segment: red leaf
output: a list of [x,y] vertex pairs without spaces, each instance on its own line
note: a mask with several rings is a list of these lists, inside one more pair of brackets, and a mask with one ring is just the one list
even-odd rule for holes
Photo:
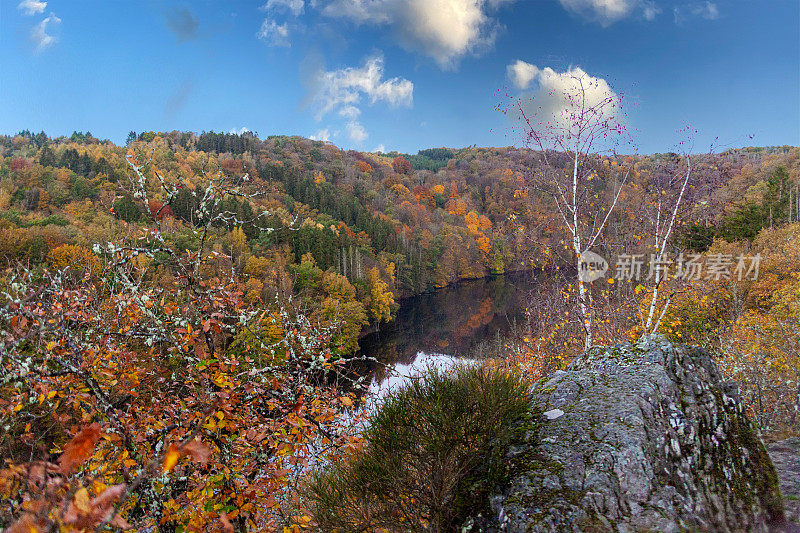
[[47,530],[49,524],[39,517],[31,514],[25,514],[25,515],[6,529],[4,533],[27,533],[43,531]]
[[183,446],[182,451],[184,454],[190,456],[193,460],[202,464],[206,464],[210,457],[212,451],[210,447],[198,440],[194,440]]
[[223,511],[220,516],[220,522],[223,528],[226,533],[234,533],[234,528],[232,524],[227,517],[227,514]]

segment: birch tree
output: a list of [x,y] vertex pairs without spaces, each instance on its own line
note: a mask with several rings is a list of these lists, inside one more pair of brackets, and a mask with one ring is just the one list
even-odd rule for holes
[[[595,322],[591,295],[588,284],[581,275],[581,258],[600,240],[619,199],[623,186],[627,181],[632,168],[632,158],[625,158],[620,166],[615,148],[628,140],[624,117],[623,96],[614,92],[604,79],[589,76],[578,67],[559,74],[548,68],[535,71],[542,90],[531,98],[514,98],[512,111],[521,121],[525,145],[540,152],[543,162],[532,173],[533,186],[551,195],[562,223],[570,240],[569,246],[576,271],[577,302],[585,335],[585,349],[592,345]],[[605,157],[610,157],[614,164],[601,169]]]

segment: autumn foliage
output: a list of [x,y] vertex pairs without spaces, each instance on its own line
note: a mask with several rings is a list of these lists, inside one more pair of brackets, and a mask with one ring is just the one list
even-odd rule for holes
[[[270,530],[306,521],[292,490],[305,466],[326,451],[355,442],[339,416],[354,404],[338,382],[348,383],[331,349],[340,317],[330,316],[324,323],[306,316],[298,309],[249,299],[231,275],[233,265],[213,249],[201,247],[194,252],[164,247],[162,233],[143,233],[90,249],[78,246],[55,247],[50,264],[40,270],[8,269],[3,273],[3,374],[0,421],[7,428],[0,439],[5,464],[0,472],[1,514],[11,531],[47,530],[80,531],[107,524],[121,528],[178,527],[188,530],[239,529]],[[201,237],[221,217],[235,216],[224,210],[224,200],[237,189],[231,180],[223,176],[206,188],[207,226],[195,229]],[[355,296],[345,278],[327,289],[342,299]],[[384,290],[375,277],[373,293],[377,312],[384,317]],[[247,350],[227,349],[248,331]],[[264,267],[251,260],[250,269],[264,271]],[[155,274],[170,275],[165,283]],[[276,317],[279,330],[270,329]]]

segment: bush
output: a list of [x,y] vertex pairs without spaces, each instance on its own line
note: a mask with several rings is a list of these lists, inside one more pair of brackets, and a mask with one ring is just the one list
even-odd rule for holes
[[364,448],[317,472],[305,490],[310,510],[323,531],[453,531],[469,517],[487,510],[489,491],[509,477],[505,452],[521,424],[515,423],[530,418],[530,390],[514,375],[478,367],[464,367],[448,374],[433,370],[388,398],[380,405],[366,432]]

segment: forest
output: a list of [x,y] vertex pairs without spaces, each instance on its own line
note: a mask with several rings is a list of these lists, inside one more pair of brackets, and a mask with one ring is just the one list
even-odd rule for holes
[[[170,531],[305,531],[316,525],[305,487],[307,473],[320,461],[346,457],[363,446],[364,436],[357,430],[365,379],[358,356],[358,338],[392,321],[401,300],[463,281],[523,271],[542,272],[542,290],[528,302],[527,323],[486,356],[490,365],[534,382],[563,367],[589,344],[609,344],[651,333],[715,350],[723,376],[739,381],[748,412],[768,439],[798,435],[800,411],[800,148],[787,146],[736,148],[711,153],[587,154],[584,188],[563,205],[542,187],[572,173],[573,157],[566,151],[511,147],[429,148],[414,154],[344,151],[329,143],[296,137],[204,132],[130,132],[124,147],[79,131],[66,138],[26,131],[0,137],[0,436],[0,526],[13,531],[103,528]],[[590,285],[575,280],[574,237],[585,224],[595,252],[610,261],[609,274]],[[705,274],[693,277],[648,271],[648,259],[665,263],[669,257],[691,257],[705,266]],[[635,254],[644,258],[643,276],[624,276],[619,259]],[[571,225],[561,208],[580,204],[594,214]],[[759,268],[737,276],[736,261],[758,256]],[[712,259],[733,265],[713,275]]]

